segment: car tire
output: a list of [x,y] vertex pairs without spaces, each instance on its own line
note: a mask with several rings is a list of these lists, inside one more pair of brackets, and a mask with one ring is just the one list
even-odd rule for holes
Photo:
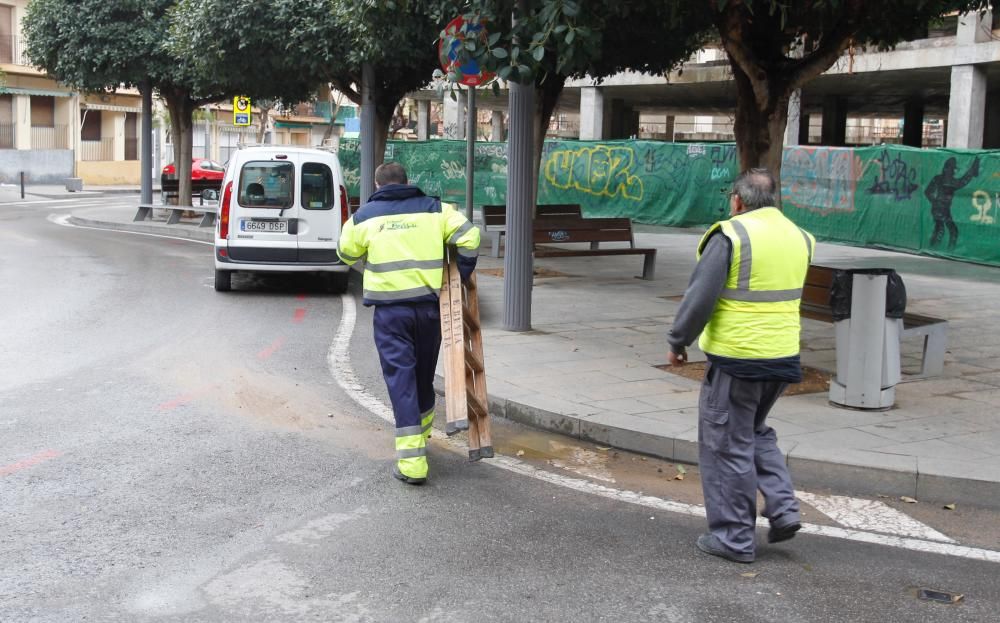
[[349,283],[349,272],[332,272],[325,275],[327,291],[333,294],[341,294],[347,291]]
[[232,271],[220,270],[216,269],[215,274],[214,289],[218,292],[227,292],[231,290],[231,283]]

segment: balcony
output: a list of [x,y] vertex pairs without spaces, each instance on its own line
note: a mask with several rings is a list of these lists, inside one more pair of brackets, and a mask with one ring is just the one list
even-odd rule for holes
[[32,65],[27,58],[25,49],[27,43],[25,38],[19,35],[4,35],[0,37],[0,64],[10,64],[29,67]]
[[114,158],[114,139],[109,137],[98,140],[81,140],[80,161],[112,161]]
[[67,125],[57,125],[50,127],[31,126],[31,148],[40,150],[69,149],[69,143],[67,139]]
[[0,149],[13,149],[14,145],[14,124],[8,123],[0,123]]

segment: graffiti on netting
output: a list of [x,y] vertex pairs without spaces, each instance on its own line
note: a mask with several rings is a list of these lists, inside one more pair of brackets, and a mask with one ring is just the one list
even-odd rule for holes
[[883,149],[877,158],[870,161],[869,166],[877,169],[877,174],[867,192],[874,195],[889,195],[897,201],[909,200],[913,197],[913,193],[920,187],[917,181],[917,170],[903,159],[903,155],[899,152],[893,159],[888,149]]
[[863,170],[861,159],[854,154],[854,150],[847,148],[820,148],[797,147],[784,150],[781,178],[782,184],[782,200],[796,207],[823,214],[834,212],[850,212],[855,210],[855,191]]
[[635,201],[641,201],[643,197],[643,180],[634,173],[637,161],[634,149],[628,146],[610,145],[598,145],[596,146],[552,151],[544,165],[544,177],[553,187],[564,190],[573,189],[589,194],[606,197],[621,197]]

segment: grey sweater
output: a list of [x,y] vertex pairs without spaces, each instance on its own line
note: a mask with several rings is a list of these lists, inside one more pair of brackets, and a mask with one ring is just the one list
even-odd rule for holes
[[673,353],[681,354],[699,336],[708,322],[727,281],[731,261],[732,245],[727,236],[716,233],[710,237],[693,272],[688,286],[667,338]]

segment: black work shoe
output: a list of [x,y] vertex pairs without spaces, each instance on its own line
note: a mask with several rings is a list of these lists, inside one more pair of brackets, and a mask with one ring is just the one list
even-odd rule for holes
[[727,549],[717,538],[709,532],[698,537],[696,544],[699,550],[714,556],[720,557],[733,562],[746,564],[754,562],[755,558],[753,554],[738,554]]
[[773,526],[769,529],[767,539],[770,544],[778,543],[792,539],[801,528],[801,525],[798,521],[784,526],[778,527]]
[[392,469],[392,473],[393,477],[401,481],[411,485],[421,485],[426,482],[426,478],[419,478],[409,477],[401,473],[397,465],[393,465]]

